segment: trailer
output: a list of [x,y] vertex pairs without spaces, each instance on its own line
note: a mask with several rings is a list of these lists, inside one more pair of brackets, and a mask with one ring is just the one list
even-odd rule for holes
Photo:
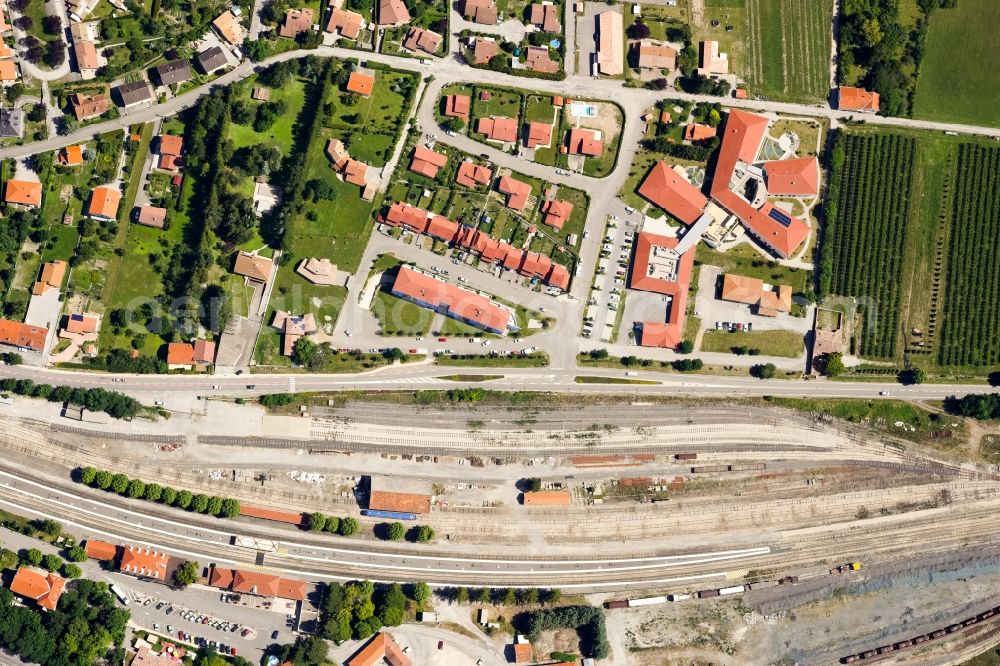
[[777,582],[781,585],[792,584],[798,584],[799,580],[798,576],[786,576]]
[[830,574],[848,573],[846,572],[857,571],[862,568],[862,563],[855,561],[838,566],[830,570]]
[[739,586],[734,586],[722,588],[718,590],[718,596],[725,596],[744,592],[746,588],[742,585],[737,585]]
[[363,516],[376,518],[380,518],[394,520],[416,520],[417,518],[416,514],[404,512],[389,511],[366,509],[361,512]]
[[668,601],[672,602],[676,602],[690,599],[692,595],[686,594],[672,594],[667,596]]
[[110,587],[111,592],[114,594],[123,605],[128,606],[130,601],[124,592],[121,587],[116,584],[112,584]]
[[628,607],[634,607],[658,605],[665,604],[667,600],[665,596],[658,596],[656,597],[652,597],[636,599],[628,599]]

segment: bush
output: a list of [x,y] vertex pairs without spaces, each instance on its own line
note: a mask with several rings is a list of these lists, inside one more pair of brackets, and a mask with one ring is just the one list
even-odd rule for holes
[[749,371],[751,376],[761,379],[770,379],[776,376],[777,369],[771,362],[766,364],[757,364],[752,366]]
[[359,526],[358,521],[352,517],[347,517],[340,521],[339,532],[343,536],[350,536],[358,532]]
[[400,522],[394,522],[387,525],[385,530],[386,538],[389,540],[398,541],[404,539],[405,531],[404,525]]

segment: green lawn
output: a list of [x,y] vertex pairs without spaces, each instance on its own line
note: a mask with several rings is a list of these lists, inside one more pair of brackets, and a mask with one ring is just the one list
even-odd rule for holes
[[[261,134],[253,129],[252,123],[243,126],[230,122],[228,135],[235,148],[266,143],[278,148],[284,156],[292,149],[295,121],[304,103],[305,90],[304,81],[295,77],[280,89],[270,89],[270,102],[283,102],[286,106],[286,110],[272,126]],[[242,93],[241,98],[255,107],[261,102],[250,101],[249,94],[253,87],[257,85],[255,77],[241,86]]]
[[544,122],[550,124],[556,124],[558,117],[557,115],[558,109],[552,105],[552,96],[528,95],[526,99],[524,123],[535,122]]
[[924,58],[921,63],[917,86],[914,115],[919,118],[950,122],[1000,127],[1000,110],[996,92],[1000,87],[1000,73],[995,67],[984,64],[996,62],[1000,55],[1000,13],[994,0],[962,0],[953,8],[937,10],[931,17]]
[[804,343],[802,335],[791,331],[773,330],[764,331],[758,330],[750,332],[738,331],[734,333],[711,330],[705,333],[702,340],[701,351],[729,353],[733,347],[745,347],[759,350],[761,355],[795,358],[802,354],[804,350]]
[[[470,123],[474,129],[476,119],[495,116],[508,117],[519,120],[520,116],[522,97],[521,93],[512,90],[481,86],[475,86],[472,98],[472,105],[470,117]],[[488,101],[481,100],[480,95],[484,90],[491,95]]]
[[435,313],[429,309],[394,296],[386,291],[378,290],[375,295],[372,305],[372,310],[380,324],[383,335],[423,336],[429,332]]
[[811,271],[787,267],[766,259],[752,247],[745,244],[741,244],[722,253],[713,250],[700,243],[696,250],[696,263],[707,264],[720,267],[723,273],[732,273],[761,279],[770,284],[788,284],[798,294],[812,289]]

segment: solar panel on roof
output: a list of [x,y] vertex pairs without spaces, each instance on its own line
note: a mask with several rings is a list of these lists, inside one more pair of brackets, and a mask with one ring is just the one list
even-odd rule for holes
[[769,211],[768,215],[771,219],[777,222],[786,228],[790,225],[792,220],[789,216],[779,209],[773,208]]

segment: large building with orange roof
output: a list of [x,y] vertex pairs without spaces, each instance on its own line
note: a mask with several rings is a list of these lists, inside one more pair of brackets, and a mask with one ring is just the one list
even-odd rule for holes
[[392,294],[428,308],[469,325],[498,334],[505,333],[511,320],[511,315],[509,311],[495,304],[487,297],[449,284],[430,276],[404,266],[399,268],[396,278],[391,289]]
[[761,316],[775,316],[780,312],[790,313],[792,304],[792,288],[788,285],[767,285],[761,279],[733,274],[724,274],[720,296],[722,300],[747,304],[756,309],[756,313]]
[[514,143],[517,139],[518,124],[516,120],[508,117],[491,117],[487,118],[479,118],[477,122],[476,132],[484,134],[488,140],[506,143]]
[[641,231],[637,237],[634,261],[632,265],[629,285],[631,289],[658,293],[667,297],[666,313],[662,319],[636,322],[638,344],[645,346],[675,348],[682,342],[686,311],[687,297],[693,268],[694,252],[690,250],[679,256],[675,250],[679,242],[677,238],[658,235]]
[[652,166],[637,190],[638,194],[685,224],[690,226],[699,218],[708,202],[707,197],[676,170],[661,160]]
[[522,498],[524,506],[568,506],[571,502],[571,494],[567,491],[545,490],[524,492]]
[[4,344],[17,347],[23,347],[40,352],[45,350],[45,343],[49,329],[32,325],[0,318],[0,344]]
[[12,580],[10,586],[11,592],[20,597],[34,601],[38,606],[47,610],[55,610],[66,585],[66,579],[51,572],[32,566],[21,566],[17,571]]
[[855,87],[843,86],[837,88],[834,95],[835,99],[835,107],[840,110],[857,111],[871,113],[878,113],[880,108],[880,98],[879,93]]
[[87,215],[94,218],[112,220],[117,218],[118,209],[122,196],[121,191],[117,188],[106,186],[94,188],[91,194],[87,209]]
[[601,74],[615,76],[622,74],[624,70],[624,49],[623,18],[621,13],[614,8],[609,8],[597,15],[597,52],[596,57],[598,70]]
[[208,584],[211,586],[232,591],[238,593],[266,597],[287,599],[297,601],[302,601],[306,599],[308,586],[306,582],[294,579],[286,578],[269,573],[239,569],[222,568],[214,566],[210,568]]
[[[737,217],[750,234],[773,252],[782,257],[789,257],[810,233],[806,223],[777,208],[766,199],[766,189],[757,187],[750,189],[749,180],[753,177],[747,167],[753,164],[767,130],[768,118],[734,109],[728,112],[709,195],[722,207]],[[753,202],[749,201],[748,196],[753,196]]]
[[465,187],[474,188],[478,185],[488,185],[492,179],[492,171],[487,167],[479,165],[469,161],[462,161],[459,166],[456,175],[456,183]]
[[409,168],[412,171],[428,178],[434,178],[438,172],[447,162],[447,156],[429,149],[420,145],[415,146]]
[[345,662],[345,666],[376,666],[382,663],[392,666],[412,666],[412,662],[391,637],[385,631],[380,631],[359,651]]
[[41,205],[42,193],[42,187],[40,182],[11,179],[6,183],[4,193],[4,200],[6,203],[31,207],[38,207]]
[[171,557],[148,547],[142,547],[127,545],[121,548],[121,556],[118,567],[119,571],[143,578],[153,579],[162,582],[166,580]]
[[820,170],[818,160],[815,156],[764,162],[763,166],[768,195],[802,197],[818,196]]
[[64,279],[67,267],[67,263],[62,260],[54,260],[43,265],[39,278],[34,284],[32,291],[32,295],[39,295],[43,294],[50,289],[61,289],[62,283]]

